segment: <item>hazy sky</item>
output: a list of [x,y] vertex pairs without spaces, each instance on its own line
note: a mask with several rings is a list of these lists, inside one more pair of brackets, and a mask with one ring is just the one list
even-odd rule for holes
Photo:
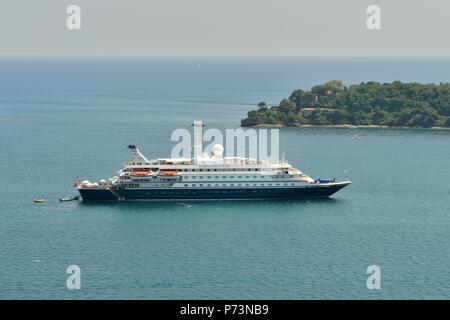
[[[241,56],[246,55],[285,56],[450,56],[450,0],[253,0],[0,0],[0,55],[148,55]],[[382,31],[369,31],[366,26],[366,8],[373,3],[381,7]],[[66,9],[71,3],[81,7],[81,30],[67,30],[66,25]]]

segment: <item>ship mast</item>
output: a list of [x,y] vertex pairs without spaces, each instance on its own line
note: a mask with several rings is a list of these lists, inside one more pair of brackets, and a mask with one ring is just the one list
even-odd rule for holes
[[195,120],[192,125],[194,128],[194,155],[193,159],[195,165],[198,163],[198,159],[202,157],[203,153],[202,146],[202,136],[203,138],[202,130],[204,126],[203,122],[200,120]]

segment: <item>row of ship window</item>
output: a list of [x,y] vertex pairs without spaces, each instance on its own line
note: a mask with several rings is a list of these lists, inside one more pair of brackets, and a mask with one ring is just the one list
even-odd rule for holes
[[[238,178],[236,179],[241,179],[244,177],[242,176],[222,176],[222,179],[233,179]],[[144,182],[150,182],[153,180],[149,179],[133,179],[133,181]],[[184,177],[187,179],[205,179],[205,176],[201,176],[197,177],[193,176],[191,177]],[[167,179],[163,178],[158,180],[163,181],[173,181],[179,179],[177,178]],[[262,179],[270,176],[252,176],[254,179],[258,179],[258,178]],[[269,175],[273,178],[284,178],[283,176],[275,175]],[[212,176],[206,176],[206,179],[212,179]],[[218,179],[221,177],[219,176],[214,176],[214,179]],[[250,176],[246,176],[243,178],[250,178]]]
[[[228,178],[233,179],[235,178],[240,179],[244,177],[242,176],[222,176],[223,179],[227,179]],[[185,177],[187,178],[196,179],[196,178],[200,179],[204,179],[205,177],[205,176],[201,176],[197,177],[193,176],[191,177]],[[268,177],[269,177],[269,176],[260,175],[262,176],[251,176],[255,179]],[[283,176],[273,175],[269,175],[271,176],[270,177],[277,178],[283,178]],[[206,176],[207,180],[208,179],[212,179],[212,176]],[[214,176],[215,179],[219,179],[221,177],[219,176]],[[245,176],[244,178],[250,178],[250,176]]]
[[[242,168],[236,169],[174,169],[167,169],[165,168],[164,170],[174,171],[183,172],[223,172],[248,171],[260,171],[260,169],[258,168],[251,169],[253,168],[246,169]],[[153,171],[157,171],[160,169],[158,168],[149,168]]]
[[[231,183],[233,184],[214,184],[214,188],[215,187],[219,187],[221,186],[225,187],[230,186],[232,187],[237,186],[247,186],[247,187],[251,185],[254,186],[274,186],[272,185],[279,186],[289,186],[287,185],[295,186],[295,183],[256,183],[250,184],[248,183],[244,184],[238,183],[240,184],[235,184]],[[184,184],[184,187],[194,187],[198,186],[201,187],[205,187],[203,186],[209,187],[213,186],[212,184]],[[167,187],[171,186],[171,184],[154,184],[153,187]],[[139,188],[139,184],[127,184],[127,187],[132,188]]]
[[[295,183],[258,183],[249,184],[249,183],[244,184],[238,183],[240,184],[235,184],[231,183],[233,184],[214,184],[215,187],[224,186],[251,186],[249,185],[256,186],[274,186],[272,185],[279,186],[286,186],[290,185],[295,186]],[[199,186],[201,187],[205,186],[210,187],[213,185],[211,184],[206,184],[208,185],[200,184],[184,184],[185,187],[193,186],[191,187]]]
[[[242,194],[243,192],[244,191],[237,189],[239,190],[203,190],[199,192],[195,190],[191,190],[187,191],[186,190],[174,191],[157,191],[147,192],[144,194],[148,195],[152,194],[153,195],[157,195],[157,194],[161,195],[168,194],[166,195],[195,194],[202,194],[206,193],[213,194],[218,194],[220,193],[225,194],[229,193],[234,194]],[[276,193],[295,192],[294,190],[274,189],[261,189],[259,190],[251,190],[252,193]]]

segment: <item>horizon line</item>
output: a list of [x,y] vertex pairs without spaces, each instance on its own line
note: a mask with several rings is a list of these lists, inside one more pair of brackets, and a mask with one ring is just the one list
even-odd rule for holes
[[76,54],[72,55],[70,54],[66,55],[52,54],[0,54],[0,58],[28,58],[46,58],[44,57],[53,58],[350,58],[354,59],[377,58],[398,58],[409,59],[411,58],[415,59],[420,58],[434,58],[441,59],[450,58],[450,55],[353,55],[280,55],[139,55],[141,54],[133,55],[100,55]]

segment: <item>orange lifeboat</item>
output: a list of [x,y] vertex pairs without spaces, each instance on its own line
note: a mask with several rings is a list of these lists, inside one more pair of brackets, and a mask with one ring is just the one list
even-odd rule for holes
[[175,171],[161,171],[157,174],[163,176],[179,176],[180,174],[179,172]]
[[131,173],[131,176],[135,176],[142,177],[150,176],[151,174],[150,172],[146,171],[135,171]]

